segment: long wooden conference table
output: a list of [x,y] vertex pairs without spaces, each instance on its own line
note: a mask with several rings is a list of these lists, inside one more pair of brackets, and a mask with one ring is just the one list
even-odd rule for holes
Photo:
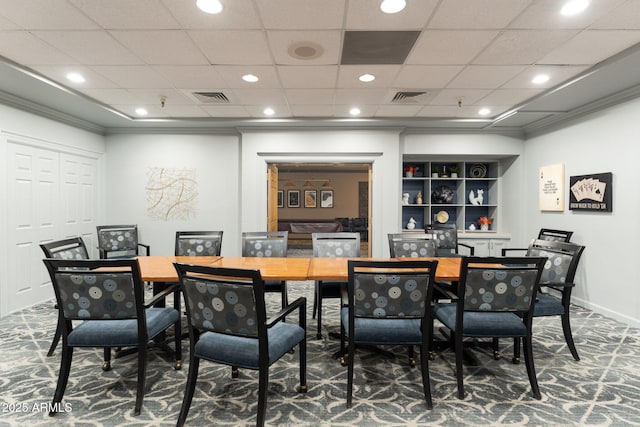
[[[258,257],[223,257],[217,256],[195,257],[173,256],[143,256],[137,258],[138,260],[143,281],[158,283],[173,283],[178,281],[177,272],[173,266],[173,262],[200,265],[232,268],[259,269],[264,280],[290,280],[294,281],[323,280],[346,281],[348,277],[348,258],[280,258]],[[445,281],[458,281],[461,259],[452,257],[442,257],[440,258],[410,258],[411,260],[430,260],[437,259],[436,280]],[[363,260],[391,260],[400,262],[409,258],[357,258]]]

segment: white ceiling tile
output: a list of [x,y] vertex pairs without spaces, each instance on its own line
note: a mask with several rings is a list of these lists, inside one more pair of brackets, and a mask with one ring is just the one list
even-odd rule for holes
[[[274,66],[258,65],[244,65],[240,66],[224,65],[215,66],[217,73],[221,76],[224,81],[226,86],[231,88],[264,89],[281,88],[278,74]],[[245,74],[252,74],[258,77],[259,81],[252,83],[247,82],[241,79]]]
[[177,88],[209,87],[214,88],[222,88],[226,83],[218,72],[218,68],[212,65],[194,66],[186,66],[168,65],[166,66],[152,66],[151,68],[169,82],[169,86]]
[[33,34],[45,42],[50,44],[79,62],[88,65],[113,65],[117,64],[121,65],[140,64],[143,62],[115,40],[108,33],[97,31],[38,31]]
[[[268,41],[276,63],[280,65],[313,65],[338,64],[340,59],[342,35],[340,31],[267,31]],[[302,59],[291,56],[289,52],[291,48],[299,45],[318,46],[322,51],[321,55],[312,58]]]
[[499,29],[504,27],[526,8],[532,0],[447,0],[441,2],[439,7],[428,26],[429,29]]
[[556,31],[550,30],[519,30],[517,31],[504,31],[472,62],[476,64],[517,64],[530,65],[535,63],[548,52],[564,43],[576,34],[576,31],[566,30],[560,30]]
[[275,105],[271,104],[268,106],[274,110],[275,114],[271,116],[264,115],[264,110],[267,105],[264,106],[259,106],[251,105],[245,106],[246,111],[247,110],[251,117],[269,119],[286,118],[291,116],[291,112],[288,106],[284,104]]
[[20,0],[19,5],[14,1],[10,0],[0,0],[0,15],[23,29],[32,30],[82,29],[86,30],[99,28],[97,24],[65,1],[41,0]]
[[206,56],[211,64],[239,65],[246,64],[253,64],[266,65],[272,63],[269,47],[262,31],[219,31],[189,31],[189,34],[199,48]]
[[410,65],[402,68],[394,82],[394,87],[407,89],[414,88],[437,88],[444,87],[463,70],[464,67],[456,65],[454,66],[435,65],[431,66],[425,65]]
[[186,105],[194,103],[193,99],[187,96],[182,92],[177,90],[165,88],[159,88],[157,89],[133,90],[129,91],[135,99],[137,103],[142,103],[146,105],[161,106],[161,98],[165,98],[165,107],[173,105]]
[[337,72],[337,67],[325,66],[278,66],[277,71],[284,88],[333,88],[336,86]]
[[195,1],[187,1],[161,0],[165,6],[179,23],[185,28],[192,29],[214,29],[218,30],[225,29],[257,29],[261,28],[260,22],[253,0],[240,0],[224,1],[222,14],[209,14],[202,11],[197,7]]
[[190,118],[194,118],[201,117],[206,114],[203,109],[199,106],[195,105],[182,105],[184,104],[177,105],[171,104],[167,104],[165,107],[160,109],[160,112],[164,113],[169,117],[176,118],[185,117]]
[[[543,65],[537,65],[528,67],[521,73],[503,85],[501,87],[505,89],[520,88],[550,88],[558,85],[588,69],[588,66],[565,66]],[[533,84],[532,80],[536,75],[545,74],[549,76],[549,80],[543,84]]]
[[332,105],[334,101],[335,93],[334,89],[289,89],[284,91],[285,94],[290,104],[296,104],[303,105],[307,104],[314,105],[327,104]]
[[500,86],[524,70],[525,66],[493,66],[473,65],[467,67],[448,84],[447,88],[491,89]]
[[407,2],[405,9],[400,12],[393,14],[387,14],[381,11],[379,2],[373,2],[370,0],[349,0],[348,5],[346,24],[346,30],[421,30],[426,24],[438,4],[438,0],[423,0]]
[[108,105],[132,105],[136,103],[136,99],[127,89],[87,89],[82,92],[88,96]]
[[407,64],[423,64],[427,65],[432,64],[467,64],[483,50],[499,33],[498,31],[488,31],[484,30],[466,31],[434,30],[429,30],[423,32],[418,39],[405,62]]
[[486,106],[499,105],[497,106],[512,105],[517,105],[541,93],[544,89],[497,89],[479,101],[478,103]]
[[333,116],[334,113],[332,105],[291,105],[290,108],[294,117],[320,117]]
[[[102,27],[106,29],[174,29],[179,28],[179,25],[167,8],[166,9],[160,0],[137,0],[133,1],[127,0],[68,0],[74,5]],[[192,5],[195,7],[195,0]]]
[[538,64],[557,64],[561,65],[570,64],[580,65],[581,64],[595,64],[623,50],[640,42],[640,31],[588,30],[580,33],[566,43],[546,55],[538,61]]
[[458,106],[458,102],[460,101],[462,106],[473,105],[481,99],[489,94],[491,90],[475,89],[445,89],[438,91],[430,101],[428,105],[437,106]]
[[161,88],[170,87],[168,81],[161,76],[150,67],[144,66],[95,66],[90,68],[97,73],[103,76],[120,87],[125,88]]
[[[374,117],[376,112],[379,106],[374,104],[371,105],[354,103],[352,104],[342,104],[334,106],[335,116],[338,117],[345,117],[354,118],[354,120],[358,120],[355,117],[364,118]],[[357,107],[360,110],[360,114],[357,116],[353,116],[350,111],[353,107]]]
[[364,105],[371,104],[371,105],[389,102],[391,99],[389,96],[387,89],[338,89],[336,92],[335,104],[356,105]]
[[477,116],[477,108],[473,109],[473,110],[468,107],[446,106],[433,106],[429,105],[422,108],[416,115],[418,117],[438,117],[442,118],[453,117],[458,117],[459,114],[472,115]]
[[222,118],[243,117],[247,117],[248,113],[246,109],[242,106],[234,105],[202,105],[201,108],[210,116],[215,118],[217,117]]
[[13,22],[3,16],[2,17],[2,12],[0,12],[0,31],[11,30],[19,30],[21,26],[19,26]]
[[[33,69],[65,86],[70,87],[76,90],[82,91],[86,89],[94,89],[98,88],[103,89],[116,88],[117,85],[91,69],[87,67],[76,65],[70,65],[66,66],[34,66]],[[85,82],[81,83],[74,83],[69,81],[66,76],[71,72],[80,74],[85,78]]]
[[563,16],[560,11],[566,1],[550,0],[536,0],[519,16],[509,25],[510,28],[529,29],[575,29],[584,28],[590,25],[596,20],[605,15],[624,0],[601,0],[591,1],[587,9],[581,13],[573,16]]
[[186,65],[201,65],[209,63],[207,59],[200,51],[184,31],[178,30],[151,30],[149,31],[111,31],[110,34],[117,40],[125,46],[146,63],[150,65],[160,64],[165,65],[173,64]]
[[[348,88],[361,89],[387,87],[392,85],[402,66],[400,65],[340,65],[338,73],[338,79],[337,88]],[[368,82],[363,82],[358,79],[362,74],[371,74],[375,76],[375,80]]]
[[28,66],[41,65],[52,65],[75,64],[78,62],[30,33],[25,31],[2,31],[0,34],[0,55],[10,59],[15,62]]
[[255,105],[268,106],[286,104],[286,98],[281,90],[269,89],[235,89],[234,92],[238,100],[238,103],[244,105]]
[[375,114],[376,117],[413,117],[422,109],[422,105],[381,105],[377,110]]
[[310,30],[317,29],[338,29],[342,27],[344,16],[345,0],[255,0],[260,12],[264,26],[267,30],[274,29]]
[[595,29],[633,29],[637,30],[640,29],[640,0],[627,0],[613,9],[612,9],[605,15],[596,20],[590,28]]

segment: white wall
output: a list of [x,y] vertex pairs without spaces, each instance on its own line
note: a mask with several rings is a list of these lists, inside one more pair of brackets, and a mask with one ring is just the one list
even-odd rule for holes
[[[527,217],[523,227],[528,235],[535,235],[540,227],[565,229],[575,231],[572,240],[586,246],[578,271],[576,288],[573,294],[575,302],[605,314],[640,327],[640,272],[638,268],[640,199],[638,195],[640,146],[638,138],[640,134],[640,100],[634,100],[589,116],[564,126],[558,130],[529,139],[525,145],[526,171],[526,195]],[[596,212],[577,212],[566,210],[562,212],[542,212],[538,210],[538,167],[564,162],[565,168],[565,204],[568,208],[569,176],[613,172],[613,209],[612,213]]]
[[[239,229],[239,144],[237,135],[190,135],[120,134],[106,137],[107,162],[106,175],[107,185],[106,224],[138,224],[140,242],[151,245],[151,255],[174,255],[175,231],[224,230],[222,254],[229,256],[240,255],[239,241],[236,237]],[[194,216],[188,219],[154,219],[149,217],[146,188],[151,168],[155,167],[179,169],[195,169],[198,194]]]

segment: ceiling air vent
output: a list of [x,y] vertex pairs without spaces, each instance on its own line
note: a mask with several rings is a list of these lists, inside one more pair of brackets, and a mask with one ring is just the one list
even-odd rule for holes
[[228,98],[221,92],[193,92],[193,94],[199,101],[203,103],[218,104],[224,104],[230,102]]
[[417,104],[421,103],[426,99],[427,95],[427,91],[398,91],[394,96],[391,103],[410,104]]

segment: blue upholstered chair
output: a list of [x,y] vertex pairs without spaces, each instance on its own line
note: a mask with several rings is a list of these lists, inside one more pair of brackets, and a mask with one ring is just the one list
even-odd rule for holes
[[[360,257],[360,233],[352,232],[347,233],[343,232],[336,233],[312,233],[312,245],[314,257],[344,258],[355,258]],[[322,300],[326,298],[342,298],[343,292],[346,288],[346,282],[322,281],[315,281],[315,294],[312,318],[317,316],[317,337],[319,340],[322,336],[321,330],[322,324],[321,320],[322,316]]]
[[[288,231],[279,231],[275,232],[242,232],[242,257],[287,257],[288,239]],[[269,280],[265,282],[265,292],[276,292],[281,294],[281,308],[288,306],[287,287],[286,281],[281,281]]]
[[390,255],[393,258],[402,258],[406,257],[410,258],[423,257],[436,257],[436,242],[431,235],[426,234],[408,233],[389,233],[388,236]]
[[425,233],[432,235],[437,245],[437,255],[441,257],[455,257],[460,256],[459,251],[459,247],[464,247],[470,256],[474,256],[474,247],[463,243],[458,242],[457,229],[455,224],[444,224],[434,223],[425,225]]
[[348,305],[341,310],[341,347],[344,353],[345,334],[348,341],[347,358],[348,373],[347,394],[347,407],[351,407],[352,401],[355,352],[357,344],[374,345],[408,345],[410,362],[413,367],[413,346],[420,346],[423,390],[428,409],[432,408],[428,361],[428,353],[431,334],[430,307],[437,261],[404,260],[400,261],[382,261],[348,260]]
[[[573,338],[570,323],[570,314],[571,294],[575,284],[574,280],[578,264],[585,247],[576,244],[550,240],[534,240],[527,250],[527,256],[548,258],[541,276],[540,283],[541,290],[537,294],[533,317],[560,316],[565,340],[572,355],[576,362],[580,360]],[[516,342],[513,359],[514,363],[518,363],[520,358],[519,347]]]
[[[257,426],[263,426],[265,419],[269,367],[297,345],[300,363],[300,385],[297,391],[306,392],[306,298],[300,298],[271,318],[267,320],[264,297],[264,284],[259,270],[233,269],[190,265],[175,263],[186,302],[190,342],[190,360],[187,384],[177,424],[181,426],[185,423],[194,393],[201,359],[232,366],[232,377],[237,377],[239,368],[258,370],[258,395]],[[283,318],[297,309],[300,318],[297,324],[283,322]]]
[[[44,244],[39,244],[44,253],[46,258],[65,259],[69,260],[78,259],[89,259],[88,252],[82,237],[75,237],[51,242]],[[52,356],[59,342],[62,331],[62,318],[58,316],[58,320],[53,340],[47,354],[48,358]],[[54,308],[58,309],[57,304]]]
[[[155,296],[152,301],[145,304],[144,297],[144,290],[137,259],[91,260],[75,260],[45,259],[44,262],[49,272],[57,300],[61,319],[63,348],[57,385],[51,408],[62,401],[69,377],[73,352],[76,347],[94,348],[133,347],[138,349],[137,388],[134,414],[139,415],[144,396],[147,358],[147,343],[173,326],[175,341],[175,368],[181,366],[180,317],[178,310],[171,308],[157,308],[152,305],[176,289],[169,288]],[[53,410],[50,415],[56,415]]]
[[463,337],[481,338],[497,338],[516,337],[523,338],[526,367],[533,394],[536,399],[541,398],[535,371],[532,348],[532,322],[535,297],[546,258],[538,257],[462,257],[460,279],[458,286],[456,303],[437,303],[433,309],[434,318],[438,320],[452,333],[455,351],[458,398],[464,399],[463,372]]
[[129,258],[141,255],[140,250],[143,250],[142,255],[150,256],[150,246],[138,242],[138,234],[137,225],[106,225],[104,226],[97,226],[97,231],[99,255],[101,259],[118,258]]
[[221,252],[221,247],[223,235],[223,231],[177,231],[175,239],[175,256],[219,256]]

